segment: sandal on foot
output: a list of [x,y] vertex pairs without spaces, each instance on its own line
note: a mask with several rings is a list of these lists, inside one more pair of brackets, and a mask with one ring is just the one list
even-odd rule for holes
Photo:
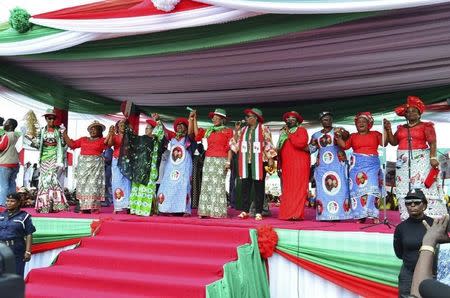
[[255,216],[255,220],[258,221],[259,221],[263,220],[263,216],[260,214],[256,214]]
[[238,216],[239,218],[244,219],[248,218],[249,217],[248,213],[245,212],[241,212]]

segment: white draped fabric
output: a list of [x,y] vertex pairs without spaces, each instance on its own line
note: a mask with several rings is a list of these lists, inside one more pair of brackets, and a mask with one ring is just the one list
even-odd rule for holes
[[267,13],[300,14],[315,14],[338,13],[362,12],[388,10],[422,6],[448,2],[448,0],[330,0],[273,0],[196,0],[199,2],[219,6],[256,12]]
[[270,298],[288,298],[311,297],[344,298],[356,298],[360,296],[341,287],[311,272],[304,269],[296,264],[291,262],[280,255],[274,252],[273,256],[268,259],[270,294]]
[[221,7],[204,7],[175,13],[154,15],[135,17],[100,19],[58,19],[30,18],[30,22],[43,26],[71,31],[105,33],[128,33],[132,34],[141,33],[150,33],[162,31],[208,25],[228,22],[255,16],[260,14],[244,11]]
[[17,42],[5,43],[0,43],[0,56],[10,56],[34,54],[56,51],[59,50],[72,47],[89,41],[100,39],[110,38],[117,35],[97,33],[91,33],[67,31],[37,38]]
[[32,255],[32,257],[30,261],[26,263],[24,273],[24,277],[26,277],[30,270],[34,269],[39,268],[49,267],[55,259],[59,254],[60,252],[73,249],[77,246],[74,244],[75,245],[71,245],[46,251]]

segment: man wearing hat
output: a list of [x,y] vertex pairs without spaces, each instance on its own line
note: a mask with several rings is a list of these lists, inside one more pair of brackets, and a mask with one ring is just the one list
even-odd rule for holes
[[343,220],[352,218],[347,175],[347,166],[345,153],[335,142],[335,138],[338,134],[343,135],[344,140],[348,139],[348,133],[342,129],[333,127],[333,114],[328,111],[324,111],[319,114],[319,119],[323,127],[320,131],[315,132],[312,136],[309,147],[312,154],[318,151],[316,165],[314,172],[314,178],[316,182],[316,202],[317,206],[325,206],[325,208],[316,208],[316,220],[330,221],[331,220]]
[[421,189],[411,189],[405,198],[405,204],[409,217],[397,226],[395,230],[393,244],[395,253],[398,258],[404,260],[400,271],[398,284],[399,290],[399,297],[410,294],[412,279],[414,271],[419,255],[419,250],[422,245],[422,239],[426,232],[426,229],[422,222],[425,220],[429,225],[433,225],[433,219],[425,214],[424,212],[427,208],[427,200]]
[[302,115],[295,111],[290,111],[283,114],[283,121],[287,124],[281,129],[278,145],[278,166],[281,170],[282,190],[279,218],[285,220],[303,220],[305,203],[308,195],[309,178],[310,168],[310,157],[308,143],[308,134],[305,128],[299,126],[303,121]]
[[16,134],[14,131],[17,126],[17,121],[14,119],[7,119],[4,124],[4,128],[5,134],[0,137],[0,206],[5,206],[5,203],[7,195],[16,191],[16,182],[15,182],[19,169],[19,155],[17,151],[15,146],[19,138],[19,134]]
[[239,176],[242,180],[242,187],[243,209],[239,217],[243,219],[249,217],[250,201],[250,193],[252,188],[255,187],[255,220],[262,220],[262,215],[265,193],[265,177],[264,164],[266,161],[271,168],[273,165],[273,159],[277,154],[276,149],[273,147],[271,134],[269,128],[263,125],[264,121],[262,111],[256,108],[244,110],[245,117],[247,126],[240,128],[240,122],[236,123],[234,138],[231,140],[232,144],[231,149],[238,154],[238,160]]

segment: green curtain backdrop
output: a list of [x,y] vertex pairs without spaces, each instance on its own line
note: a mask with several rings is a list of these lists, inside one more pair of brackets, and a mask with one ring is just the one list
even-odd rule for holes
[[[321,111],[333,111],[335,122],[344,122],[349,124],[353,123],[354,115],[359,112],[368,110],[376,115],[391,112],[398,106],[406,102],[406,97],[413,94],[422,98],[426,104],[430,104],[444,101],[450,97],[450,86],[441,86],[432,88],[408,90],[396,92],[346,98],[341,98],[318,100],[261,104],[253,104],[250,102],[242,103],[238,105],[225,105],[220,107],[225,108],[232,121],[238,121],[244,118],[243,110],[254,105],[260,108],[263,112],[265,121],[282,121],[282,115],[287,111],[296,110],[308,121],[312,123],[318,123],[318,116]],[[140,108],[148,114],[155,112],[174,117],[187,116],[188,112],[185,106],[173,106],[169,107],[151,106],[141,106]],[[209,105],[204,105],[200,106],[190,106],[196,110],[201,120],[208,121],[207,114],[218,107]]]

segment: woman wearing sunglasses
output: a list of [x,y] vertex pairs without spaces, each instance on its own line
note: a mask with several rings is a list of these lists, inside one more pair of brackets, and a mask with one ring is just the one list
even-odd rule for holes
[[32,146],[40,150],[40,174],[35,208],[37,212],[44,213],[58,212],[68,210],[68,206],[63,189],[58,179],[64,168],[66,146],[64,142],[60,128],[56,123],[57,119],[57,115],[53,109],[48,109],[44,115],[46,122],[46,126],[41,129],[37,137],[32,139]]
[[426,232],[426,228],[422,223],[423,219],[431,226],[433,222],[432,218],[425,215],[424,211],[427,209],[427,200],[423,192],[419,189],[411,189],[404,199],[409,218],[404,221],[397,226],[394,235],[394,250],[398,258],[402,259],[403,263],[398,278],[399,297],[408,296],[410,292],[413,274],[419,255],[419,250],[422,245],[422,239]]

